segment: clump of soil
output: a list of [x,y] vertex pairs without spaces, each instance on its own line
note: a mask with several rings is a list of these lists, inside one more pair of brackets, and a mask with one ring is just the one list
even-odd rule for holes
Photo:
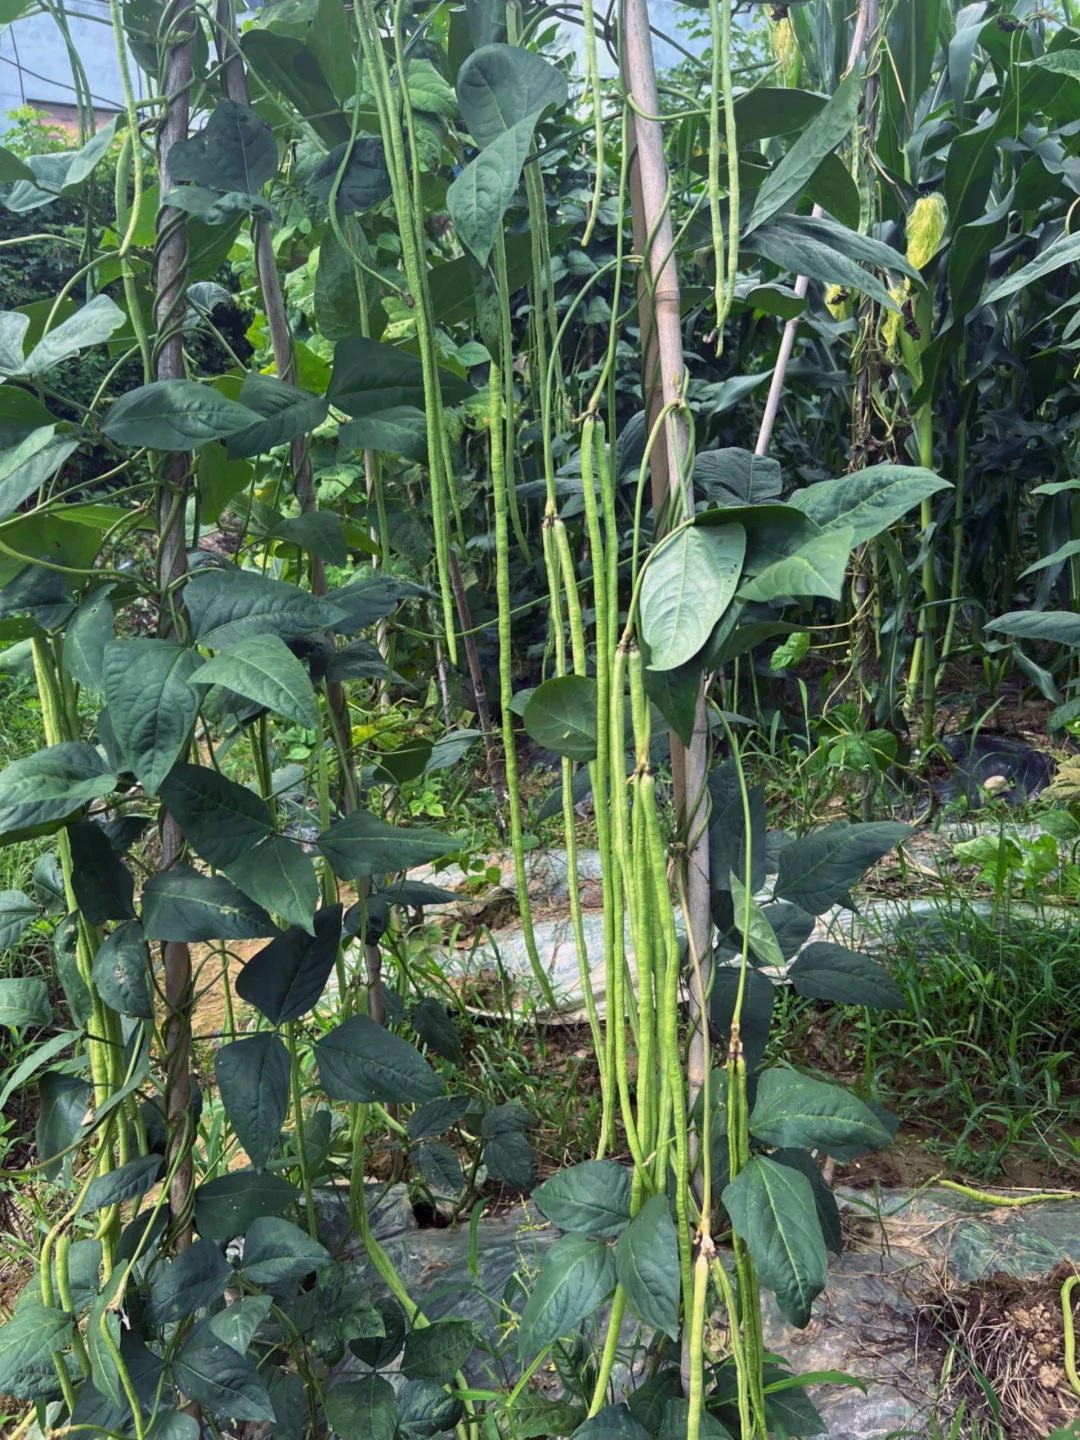
[[1080,1398],[1073,1391],[1064,1368],[1064,1331],[1060,1291],[1076,1267],[1066,1263],[1045,1277],[1024,1280],[998,1274],[964,1287],[944,1278],[936,1292],[923,1294],[917,1310],[917,1345],[930,1344],[941,1350],[946,1381],[942,1402],[953,1413],[963,1400],[968,1410],[994,1420],[990,1391],[1000,1409],[999,1424],[1007,1440],[1039,1440],[1080,1416]]

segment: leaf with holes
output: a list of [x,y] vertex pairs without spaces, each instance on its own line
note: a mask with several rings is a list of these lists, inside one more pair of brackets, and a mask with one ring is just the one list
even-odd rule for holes
[[108,935],[94,956],[92,974],[94,986],[102,1000],[118,1014],[151,1020],[154,1016],[153,997],[151,988],[149,954],[142,926],[138,920],[130,920],[120,925]]

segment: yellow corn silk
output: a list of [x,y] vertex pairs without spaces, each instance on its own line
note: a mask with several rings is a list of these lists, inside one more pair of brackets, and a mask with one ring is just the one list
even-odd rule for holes
[[948,210],[943,194],[933,193],[917,200],[907,219],[907,259],[917,269],[922,270],[938,252],[943,241],[948,222]]
[[908,298],[907,290],[903,288],[890,290],[891,296],[900,310],[885,312],[881,328],[881,338],[886,357],[890,364],[895,365],[902,363],[901,337],[904,320],[901,312]]
[[785,17],[772,25],[772,45],[779,72],[780,83],[787,87],[797,86],[801,57],[794,31],[789,18]]

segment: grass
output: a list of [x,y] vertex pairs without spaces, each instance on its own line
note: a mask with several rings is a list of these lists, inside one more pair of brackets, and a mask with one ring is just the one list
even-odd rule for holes
[[1080,953],[1072,930],[1011,918],[1004,904],[995,925],[967,899],[958,897],[943,905],[937,918],[891,931],[882,958],[908,998],[908,1013],[863,1012],[849,1008],[825,1011],[782,991],[784,1013],[775,1032],[786,1056],[860,1083],[863,1094],[898,1111],[904,1124],[926,1134],[925,1146],[944,1166],[982,1180],[1014,1175],[1018,1163],[1032,1160],[1051,1172],[1080,1174],[1080,1134],[1073,1134],[1080,1111]]
[[[0,768],[43,747],[45,742],[37,691],[32,677],[15,674],[0,674]],[[0,848],[0,889],[29,889],[33,866],[43,847],[41,843],[30,841]],[[0,958],[0,974],[7,975],[11,956]]]

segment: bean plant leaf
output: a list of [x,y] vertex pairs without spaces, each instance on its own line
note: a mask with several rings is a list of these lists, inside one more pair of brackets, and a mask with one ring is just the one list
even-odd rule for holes
[[10,1394],[24,1371],[43,1356],[51,1357],[54,1352],[63,1351],[71,1339],[73,1327],[72,1317],[61,1311],[35,1303],[20,1308],[0,1328],[0,1392]]
[[525,706],[522,718],[526,733],[541,747],[573,761],[591,761],[597,757],[596,697],[597,683],[594,678],[581,675],[566,675],[544,681],[532,691]]
[[538,115],[530,114],[492,139],[489,145],[478,153],[452,182],[447,192],[447,207],[460,241],[481,266],[485,266],[507,210],[516,192]]
[[197,1241],[174,1257],[157,1264],[151,1275],[147,1317],[155,1324],[173,1323],[216,1301],[223,1293],[233,1270],[216,1243],[204,1238]]
[[103,690],[104,651],[114,639],[114,615],[109,596],[114,586],[109,584],[98,588],[84,600],[66,628],[63,640],[63,666],[83,687],[99,693]]
[[249,428],[230,434],[226,443],[228,458],[235,459],[262,454],[278,445],[285,444],[317,428],[326,417],[328,406],[326,398],[271,376],[254,371],[248,374],[240,391],[239,402],[263,417]]
[[0,1024],[10,1029],[43,1028],[52,1023],[52,1011],[46,982],[38,977],[25,976],[16,978],[0,979]]
[[204,860],[218,868],[226,868],[273,832],[273,818],[266,803],[250,788],[232,781],[212,767],[181,763],[173,767],[158,789],[162,799],[179,824],[187,840]]
[[618,1403],[603,1408],[573,1431],[578,1440],[647,1440],[648,1433],[631,1413],[626,1404]]
[[283,835],[273,833],[226,866],[227,876],[244,894],[289,924],[299,926],[310,934],[314,934],[314,917],[320,895],[319,882],[310,856],[297,842]]
[[0,774],[0,843],[29,838],[57,829],[92,800],[111,792],[117,779],[97,749],[86,742],[72,741],[58,744],[11,763]]
[[214,1056],[214,1068],[222,1103],[239,1141],[256,1171],[263,1170],[272,1153],[279,1147],[281,1131],[289,1110],[290,1065],[288,1051],[279,1037],[271,1031],[262,1031],[222,1046]]
[[388,873],[430,863],[456,851],[462,845],[458,838],[420,827],[392,826],[365,810],[358,810],[334,824],[318,839],[317,847],[340,879],[349,880],[368,875]]
[[143,890],[143,925],[147,939],[193,943],[221,939],[261,938],[275,934],[276,928],[266,912],[251,901],[224,876],[207,876],[186,865],[180,864],[150,877]]
[[836,600],[842,596],[849,557],[853,546],[854,529],[848,526],[831,529],[806,541],[790,554],[768,565],[740,589],[739,598],[745,602],[753,601],[767,603],[789,596],[823,596]]
[[130,920],[116,927],[106,938],[94,956],[92,976],[95,989],[108,1006],[119,1014],[151,1020],[154,1016],[153,997],[151,988],[149,954],[142,926],[138,920]]
[[528,120],[531,128],[539,114],[549,106],[560,107],[566,103],[568,94],[566,80],[560,71],[540,56],[522,47],[491,43],[475,50],[459,69],[456,88],[461,114],[472,137],[483,151],[512,129]]
[[315,596],[297,586],[272,579],[251,571],[206,570],[195,575],[185,587],[185,600],[195,636],[200,645],[219,650],[229,650],[242,640],[257,635],[276,635],[286,640],[311,635],[344,619],[344,613],[327,599]]
[[923,500],[951,487],[951,482],[922,467],[880,464],[834,480],[817,482],[793,493],[788,502],[806,514],[826,531],[849,528],[853,530],[851,546],[858,546],[874,538],[902,518]]
[[838,822],[811,832],[786,846],[781,853],[775,891],[777,898],[791,901],[813,914],[823,914],[834,905],[851,907],[850,889],[867,870],[911,833],[911,828],[896,821],[853,823]]
[[211,441],[223,439],[259,423],[258,414],[208,386],[187,380],[162,380],[127,391],[111,404],[102,423],[102,432],[116,444],[169,451],[190,452]]
[[745,1241],[761,1280],[775,1295],[779,1308],[789,1322],[801,1328],[809,1323],[813,1301],[825,1286],[827,1277],[827,1258],[809,1180],[799,1172],[765,1157],[755,1156],[723,1191],[722,1199],[737,1234]]
[[117,640],[107,644],[103,653],[104,690],[110,724],[125,761],[148,793],[154,795],[184,750],[198,712],[198,695],[189,682],[202,663],[197,653],[172,642],[153,639]]
[[52,1070],[41,1076],[38,1089],[39,1115],[35,1130],[35,1141],[39,1160],[43,1165],[46,1178],[55,1179],[61,1168],[62,1162],[59,1157],[74,1144],[81,1134],[86,1116],[90,1093],[86,1080],[78,1076]]
[[[344,142],[330,151],[311,174],[306,186],[322,203],[328,206],[340,170],[341,177],[337,190],[337,207],[339,214],[346,215],[363,213],[387,198],[392,190],[383,141],[375,136],[357,135],[354,140]],[[331,233],[323,243],[333,239]],[[342,338],[328,335],[329,339]]]
[[398,1103],[428,1101],[442,1094],[444,1084],[416,1049],[366,1016],[352,1016],[317,1042],[314,1049],[324,1090],[331,1098],[356,1103]]
[[410,1153],[410,1159],[414,1168],[436,1196],[457,1199],[464,1187],[464,1176],[460,1162],[455,1152],[450,1146],[438,1141],[425,1141],[415,1146]]
[[341,1440],[394,1440],[398,1424],[398,1404],[394,1389],[387,1380],[376,1374],[371,1374],[360,1380],[337,1385],[327,1393],[325,1403],[327,1423]]
[[[768,1041],[776,987],[769,978],[752,969],[748,969],[745,978],[739,1031],[748,1073],[752,1074],[762,1062]],[[726,1044],[730,1034],[740,982],[739,967],[718,965],[714,972],[710,1001],[710,1014],[722,1044]]]
[[843,1253],[843,1240],[841,1216],[835,1195],[824,1179],[819,1165],[807,1150],[789,1148],[776,1150],[769,1157],[777,1163],[797,1170],[806,1176],[810,1183],[823,1239],[827,1249],[839,1256]]
[[414,1009],[410,1018],[412,1027],[423,1042],[434,1054],[457,1063],[462,1060],[463,1053],[458,1029],[442,1003],[431,997],[424,997]]
[[278,149],[272,128],[251,107],[238,104],[228,99],[220,99],[204,128],[191,139],[174,142],[169,153],[169,171],[171,180],[192,182],[219,191],[242,191],[255,195],[275,174],[278,167]]
[[889,1144],[891,1133],[879,1117],[847,1089],[808,1077],[788,1069],[770,1068],[760,1076],[755,1104],[750,1119],[750,1134],[769,1145],[823,1150],[829,1154],[833,1145],[844,1147],[855,1145],[879,1148]]
[[[363,336],[351,336],[335,345],[333,373],[327,396],[335,407],[352,416],[372,416],[404,406],[425,409],[423,368],[420,359],[389,343],[381,343]],[[439,381],[444,404],[453,405],[475,393],[471,386],[446,370],[439,370]]]
[[50,369],[61,361],[90,346],[104,342],[124,323],[125,312],[107,295],[98,295],[46,333],[34,347],[23,363],[22,373],[31,376],[38,375]]
[[208,1324],[214,1335],[242,1354],[246,1354],[256,1331],[268,1314],[273,1303],[272,1297],[268,1295],[250,1295],[233,1302],[209,1318]]
[[78,441],[63,434],[57,435],[55,426],[51,425],[37,428],[0,459],[0,521],[8,519],[32,495],[40,490],[77,448]]
[[615,1247],[615,1264],[617,1277],[633,1313],[646,1324],[675,1338],[678,1333],[680,1293],[680,1275],[678,1242],[666,1195],[654,1195],[641,1208],[620,1236]]
[[477,1342],[477,1327],[474,1322],[462,1319],[445,1319],[421,1328],[414,1328],[406,1338],[400,1371],[409,1379],[425,1379],[440,1384],[450,1383],[456,1374],[465,1365]]
[[200,1185],[195,1191],[195,1224],[199,1234],[221,1244],[247,1232],[253,1222],[261,1216],[279,1215],[299,1198],[299,1192],[277,1175],[247,1170],[229,1172]]
[[556,1173],[533,1192],[532,1199],[546,1219],[563,1231],[607,1239],[620,1234],[630,1222],[630,1176],[625,1166],[613,1161],[592,1160],[580,1163]]
[[700,650],[735,595],[746,550],[746,530],[739,524],[712,526],[688,526],[659,548],[645,570],[641,582],[640,611],[643,636],[649,647],[651,670],[668,671],[688,660]]
[[533,1184],[534,1172],[532,1150],[525,1135],[515,1130],[494,1135],[488,1139],[483,1151],[483,1163],[490,1177],[500,1180],[521,1190],[530,1190]]
[[172,1377],[179,1391],[221,1420],[274,1422],[275,1410],[253,1359],[237,1352],[232,1346],[218,1338],[204,1320],[190,1335],[171,1365]]
[[275,1025],[285,1024],[310,1011],[319,1002],[335,962],[342,931],[342,905],[337,904],[320,910],[315,916],[313,936],[297,925],[277,936],[245,965],[236,982],[236,993],[243,999],[253,1005]]
[[887,1010],[902,1010],[908,1008],[905,996],[884,968],[868,956],[828,942],[818,942],[807,946],[799,955],[788,970],[788,978],[798,993],[809,998]]
[[530,1361],[561,1337],[576,1329],[610,1295],[616,1284],[616,1267],[612,1251],[601,1242],[577,1235],[566,1235],[555,1244],[547,1254],[520,1319],[519,1352],[523,1362]]
[[255,1285],[276,1289],[301,1279],[331,1264],[331,1257],[324,1247],[291,1222],[280,1217],[264,1216],[254,1220],[245,1235],[242,1269],[244,1276]]
[[40,911],[38,904],[20,890],[0,891],[0,954],[6,952],[16,944],[33,921],[38,918]]
[[317,705],[307,670],[291,652],[280,637],[274,634],[254,634],[238,640],[201,667],[194,683],[201,685],[221,685],[307,729],[316,730],[318,723]]

